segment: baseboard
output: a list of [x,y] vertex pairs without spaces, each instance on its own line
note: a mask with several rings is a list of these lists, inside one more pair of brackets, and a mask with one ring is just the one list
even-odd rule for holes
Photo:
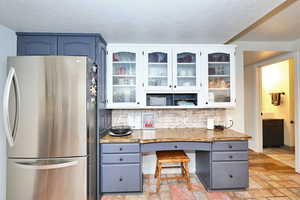
[[284,145],[280,148],[286,149],[286,150],[295,152],[295,147],[294,146],[290,146]]

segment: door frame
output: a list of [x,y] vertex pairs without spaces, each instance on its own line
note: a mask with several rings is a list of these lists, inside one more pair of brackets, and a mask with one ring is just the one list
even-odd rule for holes
[[255,151],[259,152],[263,152],[263,142],[262,127],[261,106],[261,68],[265,66],[277,63],[283,61],[287,60],[292,59],[294,64],[294,91],[295,113],[295,150],[295,171],[300,173],[300,134],[299,126],[300,118],[300,106],[295,103],[300,101],[300,52],[289,52],[289,53],[261,63],[259,65],[255,66],[256,70],[256,80],[255,85],[256,89],[255,116],[256,124],[255,147],[256,147]]

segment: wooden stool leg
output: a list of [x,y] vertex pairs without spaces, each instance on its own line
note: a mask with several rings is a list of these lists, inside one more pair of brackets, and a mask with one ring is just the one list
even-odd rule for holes
[[182,177],[186,176],[185,175],[184,165],[183,164],[185,163],[181,162],[180,165],[181,163],[181,169]]
[[161,164],[158,163],[158,167],[157,180],[156,189],[157,193],[160,192],[161,177],[161,171],[162,167],[161,169]]
[[158,168],[158,161],[156,161],[156,165],[154,177],[157,178]]
[[185,163],[185,171],[186,175],[185,173],[187,185],[189,190],[191,190],[192,186],[191,188],[190,180],[189,169],[188,164],[190,163],[186,162]]

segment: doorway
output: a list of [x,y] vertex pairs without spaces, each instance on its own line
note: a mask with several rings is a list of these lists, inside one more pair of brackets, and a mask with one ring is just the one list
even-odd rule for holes
[[262,66],[258,68],[259,84],[259,106],[261,115],[259,124],[261,125],[260,134],[261,142],[263,149],[263,153],[270,157],[294,168],[295,168],[295,128],[294,124],[295,118],[295,112],[294,69],[294,60],[292,58],[284,60],[278,62]]

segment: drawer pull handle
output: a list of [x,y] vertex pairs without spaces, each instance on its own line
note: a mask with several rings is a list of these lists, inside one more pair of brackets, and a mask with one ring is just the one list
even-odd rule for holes
[[176,145],[173,147],[177,149],[179,147]]
[[231,159],[234,157],[231,155],[228,157]]
[[232,145],[227,146],[231,149],[232,149]]
[[121,161],[123,161],[123,158],[118,159]]
[[230,174],[229,177],[232,178],[233,178],[233,175]]
[[119,181],[122,182],[123,180],[123,178],[120,178]]
[[122,149],[124,148],[120,147],[120,151],[124,150]]

